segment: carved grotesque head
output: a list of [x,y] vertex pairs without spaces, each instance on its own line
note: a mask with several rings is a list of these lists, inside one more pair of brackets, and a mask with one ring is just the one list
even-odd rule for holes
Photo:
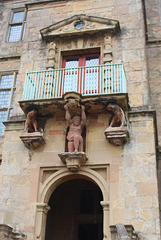
[[111,104],[108,104],[106,109],[109,111],[110,111],[114,112],[116,108],[116,104],[109,103]]
[[79,126],[81,121],[80,116],[76,116],[78,115],[74,116],[72,120],[75,126]]

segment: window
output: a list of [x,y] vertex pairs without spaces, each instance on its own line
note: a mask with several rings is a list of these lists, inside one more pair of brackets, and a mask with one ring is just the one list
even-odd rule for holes
[[4,133],[4,126],[2,122],[6,120],[12,115],[13,103],[14,98],[15,94],[17,77],[17,73],[16,72],[14,73],[4,74],[0,74],[0,135],[3,135]]
[[63,93],[73,91],[85,94],[95,93],[99,93],[99,67],[100,59],[99,54],[95,53],[97,54],[90,54],[86,55],[74,56],[64,57],[63,60],[62,67],[66,69],[64,73],[63,82],[62,80]]
[[10,42],[14,42],[18,41],[23,40],[24,36],[26,21],[26,10],[18,10],[20,11],[16,10],[18,11],[13,11],[11,16],[11,20],[9,25],[10,25],[9,39],[7,40]]

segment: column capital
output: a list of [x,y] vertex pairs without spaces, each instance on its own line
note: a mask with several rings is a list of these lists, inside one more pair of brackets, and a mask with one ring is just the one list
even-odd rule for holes
[[104,209],[104,211],[109,211],[110,201],[101,201],[100,203],[101,205]]

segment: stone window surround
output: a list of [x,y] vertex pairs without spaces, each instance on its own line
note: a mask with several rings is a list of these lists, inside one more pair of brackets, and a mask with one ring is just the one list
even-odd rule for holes
[[[120,30],[120,26],[118,21],[105,18],[90,16],[83,14],[75,15],[70,18],[61,21],[40,30],[40,34],[47,44],[47,61],[46,68],[49,70],[57,68],[61,68],[62,63],[61,59],[64,52],[71,51],[85,51],[89,50],[91,52],[92,49],[100,49],[101,60],[101,64],[108,64],[112,62],[112,37]],[[80,30],[76,30],[74,27],[78,21],[83,21],[85,25]]]
[[[4,91],[9,90],[10,92],[9,102],[8,107],[3,108],[2,109],[0,105],[0,113],[1,115],[1,111],[7,111],[6,119],[4,120],[8,120],[10,115],[10,112],[13,108],[13,100],[14,92],[16,89],[16,81],[18,72],[17,70],[13,70],[11,71],[0,71],[0,78],[1,80],[1,76],[13,75],[13,77],[12,86],[8,88],[1,88],[0,91]],[[0,134],[0,136],[4,136],[2,135]]]
[[[9,41],[10,34],[11,30],[11,27],[14,26],[20,25],[22,26],[20,36],[19,42],[20,41],[23,40],[24,28],[25,28],[27,13],[27,9],[25,8],[18,8],[16,9],[12,9],[11,12],[9,24],[8,30],[7,37],[6,41],[9,42],[15,42],[15,41]],[[14,14],[15,13],[19,12],[23,11],[24,11],[23,21],[22,22],[18,22],[12,23],[13,18]],[[16,43],[17,42],[19,41],[16,41]]]

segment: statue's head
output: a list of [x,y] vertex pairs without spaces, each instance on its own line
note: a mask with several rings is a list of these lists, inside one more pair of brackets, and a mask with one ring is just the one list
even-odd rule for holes
[[116,104],[110,103],[108,104],[106,109],[109,111],[113,111],[116,107]]
[[81,121],[81,120],[80,116],[76,115],[72,118],[72,120],[74,124],[74,125],[79,126]]

